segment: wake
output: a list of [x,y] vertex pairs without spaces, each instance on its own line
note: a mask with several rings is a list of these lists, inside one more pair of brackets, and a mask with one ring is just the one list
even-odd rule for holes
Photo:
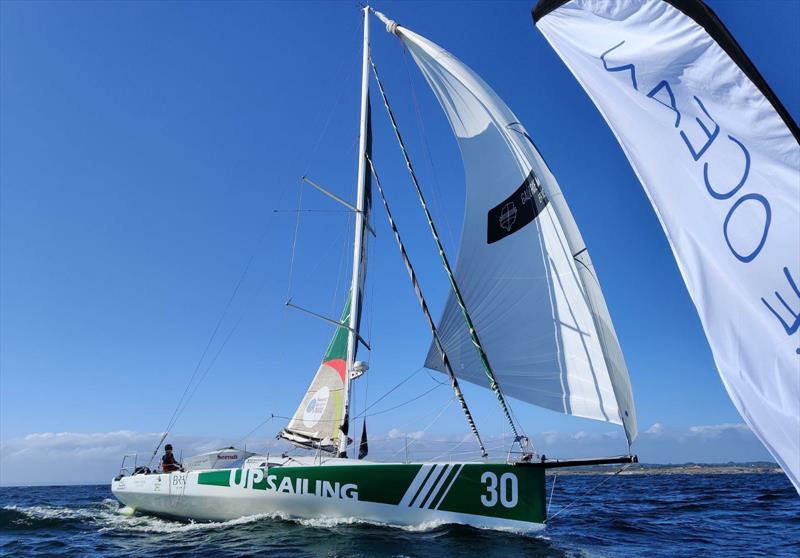
[[[147,534],[173,534],[225,530],[233,527],[270,522],[288,522],[310,528],[327,530],[353,526],[366,526],[400,530],[412,533],[424,533],[459,524],[442,520],[426,521],[411,525],[399,525],[350,517],[297,518],[278,512],[251,515],[225,521],[212,521],[200,522],[169,519],[138,513],[130,513],[130,509],[122,506],[114,499],[105,499],[98,503],[84,507],[51,506],[47,505],[21,506],[12,505],[1,508],[7,522],[28,528],[52,528],[57,525],[77,522],[96,529],[100,532],[125,532]],[[524,535],[529,533],[509,528],[501,531]],[[481,530],[499,530],[488,528],[477,528]],[[542,538],[541,535],[531,535],[534,538]]]

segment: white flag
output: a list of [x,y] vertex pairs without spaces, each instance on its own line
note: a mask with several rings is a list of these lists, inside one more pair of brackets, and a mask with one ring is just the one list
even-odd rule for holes
[[618,0],[614,2],[585,0],[542,0],[533,11],[535,23],[596,104],[619,141],[658,215],[699,315],[725,388],[743,418],[772,454],[800,493],[800,190],[800,135],[796,124],[716,15],[698,0]]

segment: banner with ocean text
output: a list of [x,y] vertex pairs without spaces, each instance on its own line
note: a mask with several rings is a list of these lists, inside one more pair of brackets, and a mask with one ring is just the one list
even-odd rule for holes
[[616,136],[648,196],[668,238],[685,283],[697,309],[723,383],[740,414],[780,464],[800,493],[800,190],[800,134],[794,121],[725,27],[709,8],[697,0],[624,0],[598,2],[589,0],[543,0],[533,9],[534,22],[589,95]]

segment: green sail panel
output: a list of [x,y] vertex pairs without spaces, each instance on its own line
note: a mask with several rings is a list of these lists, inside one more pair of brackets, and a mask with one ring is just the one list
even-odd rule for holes
[[323,449],[327,451],[335,451],[344,412],[344,395],[348,334],[348,326],[350,315],[350,298],[349,294],[339,321],[341,325],[337,327],[324,355],[323,359],[306,393],[288,425],[278,436],[299,445]]

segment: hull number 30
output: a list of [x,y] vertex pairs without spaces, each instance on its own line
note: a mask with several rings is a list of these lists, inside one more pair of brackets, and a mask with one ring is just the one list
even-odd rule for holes
[[492,472],[486,471],[481,476],[481,483],[485,485],[486,491],[481,497],[481,503],[486,507],[493,507],[497,505],[498,501],[503,506],[507,508],[512,508],[516,506],[518,501],[518,481],[516,475],[512,473],[504,473],[498,478],[496,474]]

